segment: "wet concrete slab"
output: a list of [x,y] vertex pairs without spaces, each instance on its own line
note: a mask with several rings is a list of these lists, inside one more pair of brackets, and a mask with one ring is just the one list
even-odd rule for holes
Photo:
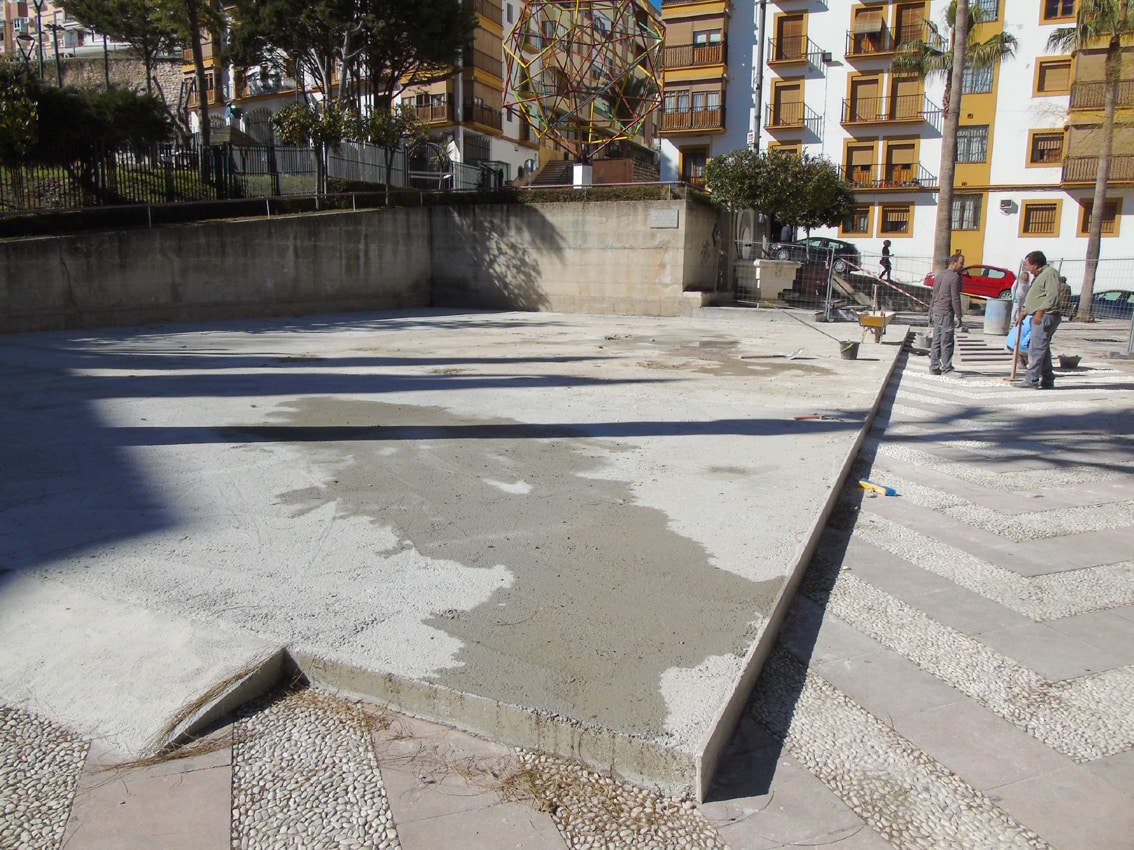
[[[0,420],[5,432],[0,508],[0,618],[16,581],[35,579],[153,613],[146,628],[160,631],[162,615],[283,647],[316,683],[513,744],[551,751],[651,786],[702,793],[732,727],[898,354],[905,328],[891,326],[882,344],[863,343],[857,360],[842,359],[840,340],[858,338],[858,325],[811,325],[811,314],[765,310],[707,310],[690,319],[431,311],[7,337],[0,340]],[[107,689],[139,689],[136,672],[107,652],[104,663],[83,668]],[[0,702],[26,701],[36,683],[23,680],[19,694],[0,681]],[[42,641],[29,651],[56,655],[47,666],[68,664],[67,646],[46,649]],[[198,701],[206,680],[185,680],[183,700]]]

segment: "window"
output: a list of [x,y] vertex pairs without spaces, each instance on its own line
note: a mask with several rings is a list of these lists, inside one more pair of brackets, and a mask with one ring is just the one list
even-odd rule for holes
[[[1104,202],[1102,232],[1102,236],[1118,236],[1119,220],[1121,212],[1121,200],[1107,200]],[[1088,199],[1080,202],[1081,208],[1079,236],[1088,236],[1091,222],[1091,211],[1092,201]]]
[[992,92],[994,68],[978,69],[966,67],[963,77],[963,83],[962,90],[963,94],[987,93]]
[[681,178],[683,182],[696,186],[702,186],[704,182],[704,172],[708,156],[707,149],[703,148],[681,149]]
[[959,127],[957,133],[957,150],[956,159],[957,163],[980,163],[987,162],[989,125]]
[[1034,131],[1030,136],[1028,165],[1057,165],[1061,163],[1063,158],[1064,134],[1063,130],[1053,130],[1049,131]]
[[1059,206],[1059,201],[1045,201],[1043,202],[1024,202],[1021,219],[1021,235],[1034,236],[1058,236]]
[[843,222],[841,229],[843,235],[869,236],[871,221],[871,205],[856,205],[851,212]]
[[694,46],[700,46],[719,45],[721,42],[721,29],[712,29],[714,30],[698,31],[694,32]]
[[1043,5],[1042,20],[1046,22],[1074,18],[1076,4],[1075,0],[1043,0]]
[[953,230],[979,230],[981,221],[982,195],[961,195],[954,198],[952,210],[952,220],[951,225]]
[[1066,94],[1070,91],[1071,77],[1071,58],[1060,58],[1058,59],[1038,59],[1036,69],[1035,92],[1038,95]]
[[847,144],[844,160],[846,164],[846,178],[856,187],[869,187],[874,185],[877,179],[875,172],[876,148],[874,142],[864,142],[860,144]]
[[803,14],[781,15],[777,20],[776,25],[777,40],[771,61],[791,61],[803,59],[805,55],[804,45],[806,40],[805,31],[805,18]]
[[883,205],[881,210],[880,233],[888,235],[911,235],[911,205]]
[[999,0],[971,0],[970,9],[980,9],[980,19],[982,22],[999,20]]
[[514,22],[514,12],[512,3],[506,3],[506,15],[507,13],[506,21],[510,24]]

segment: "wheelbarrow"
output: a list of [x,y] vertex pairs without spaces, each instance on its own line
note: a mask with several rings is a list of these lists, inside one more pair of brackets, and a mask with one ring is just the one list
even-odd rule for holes
[[869,310],[858,313],[859,323],[862,328],[862,342],[866,339],[868,333],[873,333],[875,343],[880,343],[886,329],[897,314],[896,311]]

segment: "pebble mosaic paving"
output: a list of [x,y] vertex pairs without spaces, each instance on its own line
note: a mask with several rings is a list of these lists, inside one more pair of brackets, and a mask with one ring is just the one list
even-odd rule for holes
[[[898,598],[855,573],[855,559],[886,556],[912,578],[930,574],[1038,622],[1106,609],[1134,620],[1134,562],[1100,563],[1038,576],[1024,576],[965,551],[961,542],[937,539],[931,527],[909,528],[851,483],[844,491],[791,614],[814,610],[921,671],[1065,759],[1069,770],[1088,770],[1093,763],[1134,750],[1134,667],[1117,667],[1055,682],[919,609],[916,597]],[[1028,396],[997,381],[928,377],[924,361],[910,358],[894,377],[894,392],[852,472],[888,484],[929,517],[938,515],[1010,541],[1049,540],[1057,553],[1064,537],[1134,527],[1134,502],[1120,496],[1102,502],[1084,486],[1084,504],[1004,514],[967,497],[976,487],[994,494],[1059,489],[1065,502],[1077,484],[1128,477],[1134,452],[1116,450],[1113,433],[1082,433],[1075,453],[1109,452],[1111,463],[1056,465],[1014,471],[985,465],[979,454],[997,451],[997,442],[958,438],[988,424],[973,418],[993,412],[1013,454],[1035,445],[1057,454],[1057,434],[1029,432],[1028,414],[1089,416],[1092,404],[1131,414],[1134,391],[1121,389],[1113,371],[1098,368],[1076,378],[1080,401],[1038,393]],[[1087,849],[1107,829],[1118,847],[1131,833],[1134,789],[1116,781],[1114,798],[1126,800],[1125,812],[1066,804],[1066,811],[1046,814],[1071,820],[1057,844],[1011,809],[1012,794],[992,794],[945,766],[948,754],[924,751],[823,677],[785,637],[774,649],[745,711],[861,822],[854,846],[912,849],[954,847]],[[398,801],[387,798],[374,741],[375,715],[327,694],[301,690],[248,706],[233,726],[231,831],[233,848],[380,848],[406,850],[398,834]],[[565,848],[680,848],[714,850],[788,846],[763,832],[760,806],[791,791],[773,776],[751,801],[753,814],[741,823],[724,813],[736,800],[703,804],[669,799],[546,756],[520,751],[510,755],[513,794],[520,776],[532,818],[550,818]],[[87,744],[27,712],[0,709],[0,847],[61,848],[66,817],[84,761]],[[959,461],[958,448],[973,455]]]

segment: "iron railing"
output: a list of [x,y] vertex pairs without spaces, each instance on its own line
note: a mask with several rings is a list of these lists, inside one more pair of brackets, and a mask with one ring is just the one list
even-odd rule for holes
[[[1094,183],[1098,174],[1099,157],[1068,157],[1063,160],[1062,183]],[[1134,155],[1112,155],[1108,182],[1129,182],[1134,181]]]
[[[1071,89],[1070,104],[1070,109],[1103,109],[1106,90],[1108,84],[1104,81],[1073,82]],[[1119,80],[1118,84],[1116,105],[1120,107],[1126,107],[1134,105],[1134,80]]]
[[804,129],[808,130],[816,135],[821,135],[822,116],[802,102],[772,103],[766,107],[765,126],[770,131]]
[[842,166],[843,177],[857,189],[935,189],[939,187],[939,179],[919,163],[911,164],[893,164],[880,166],[876,164],[865,166]]
[[682,67],[700,67],[710,65],[723,64],[726,60],[725,43],[703,45],[686,45],[666,46],[664,54],[664,68],[671,69]]
[[692,130],[724,129],[724,112],[722,107],[708,109],[696,109],[690,108],[665,110],[662,114],[662,131]]

